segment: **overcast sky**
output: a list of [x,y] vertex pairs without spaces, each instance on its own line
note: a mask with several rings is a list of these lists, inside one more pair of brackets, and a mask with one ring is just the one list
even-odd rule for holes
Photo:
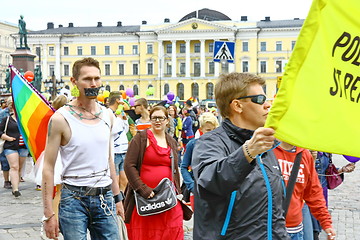
[[158,24],[163,22],[164,18],[169,18],[171,23],[176,23],[184,16],[192,11],[207,8],[219,11],[230,17],[233,21],[239,21],[241,16],[248,16],[248,21],[258,21],[264,19],[265,16],[270,16],[272,20],[280,20],[298,18],[305,19],[311,6],[312,0],[182,0],[178,1],[164,0],[134,0],[130,1],[118,0],[102,0],[98,1],[84,0],[17,0],[13,1],[9,0],[0,0],[0,21],[4,21],[18,25],[17,24],[20,14],[24,15],[24,19],[27,24],[27,28],[31,30],[42,30],[46,28],[48,22],[53,22],[56,28],[60,24],[67,26],[69,22],[74,23],[74,26],[96,26],[98,22],[102,22],[104,26],[112,26],[116,25],[117,21],[122,21],[122,25],[140,25],[142,20],[146,20],[148,24]]

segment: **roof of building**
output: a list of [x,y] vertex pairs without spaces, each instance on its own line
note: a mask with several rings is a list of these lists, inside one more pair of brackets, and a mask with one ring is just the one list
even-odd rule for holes
[[[82,27],[76,27],[71,23],[66,27],[59,25],[59,27],[55,28],[53,23],[49,22],[46,30],[32,31],[28,33],[33,34],[70,34],[79,34],[102,33],[132,33],[141,31],[141,25],[122,26],[121,22],[118,22],[118,26],[102,26],[101,22],[98,23],[98,26]],[[272,20],[268,17],[263,20],[256,22],[256,27],[261,28],[283,28],[302,27],[305,19],[300,19],[296,18],[291,20]],[[225,16],[220,21],[224,21],[224,19],[231,20],[231,19],[219,12],[212,10],[207,9],[203,9],[198,11],[200,13],[204,13],[209,12],[219,14],[216,16]],[[199,15],[199,16],[208,21],[216,21],[213,14],[213,20],[209,20],[209,16],[205,14]],[[181,19],[180,22],[188,19],[192,18],[192,13],[196,14],[196,10]]]
[[303,23],[304,23],[304,19],[298,19],[296,18],[292,20],[277,20],[273,21],[267,20],[269,21],[264,20],[257,22],[257,27],[262,28],[276,28],[295,27],[302,27]]
[[228,16],[218,11],[209,9],[207,8],[202,8],[204,9],[197,10],[189,13],[182,18],[179,22],[180,22],[184,21],[188,19],[195,18],[201,19],[209,21],[218,21],[231,20]]
[[64,27],[52,28],[48,26],[48,29],[37,31],[31,31],[31,34],[76,34],[97,33],[116,33],[139,32],[140,30],[140,25],[135,25],[131,26],[102,26],[96,27],[98,26],[88,27]]

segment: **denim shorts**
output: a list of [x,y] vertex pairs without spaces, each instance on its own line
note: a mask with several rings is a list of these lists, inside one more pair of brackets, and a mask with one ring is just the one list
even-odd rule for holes
[[18,153],[20,157],[27,157],[29,152],[28,149],[24,148],[21,148],[17,150],[8,149],[4,149],[4,152],[5,156],[15,153]]
[[304,236],[303,229],[302,231],[295,233],[289,233],[289,235],[291,239],[292,240],[304,240]]
[[94,196],[88,196],[83,193],[69,190],[64,186],[61,191],[61,198],[59,206],[59,220],[61,233],[64,237],[64,240],[69,240],[73,239],[80,240],[87,240],[87,229],[89,229],[90,235],[92,240],[120,240],[119,231],[116,218],[116,208],[113,197],[113,194],[111,190],[105,194],[103,200],[100,199],[102,195]]
[[1,169],[3,171],[8,171],[10,170],[10,166],[9,165],[8,160],[7,160],[5,155],[3,151],[0,155]]
[[124,171],[124,161],[126,154],[127,153],[115,153],[114,160],[115,165],[116,175],[119,175],[120,171]]

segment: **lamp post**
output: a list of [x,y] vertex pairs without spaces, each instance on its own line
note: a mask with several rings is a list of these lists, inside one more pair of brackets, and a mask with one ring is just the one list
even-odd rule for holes
[[57,90],[63,87],[64,85],[64,81],[62,79],[58,80],[56,80],[56,78],[54,74],[50,77],[52,78],[44,81],[44,85],[47,92],[48,91],[51,95],[51,99],[54,100],[56,98],[57,94]]

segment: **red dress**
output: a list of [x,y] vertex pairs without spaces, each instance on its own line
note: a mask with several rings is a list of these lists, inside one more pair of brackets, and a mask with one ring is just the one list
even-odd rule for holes
[[[159,214],[148,216],[139,216],[135,207],[133,211],[130,223],[126,224],[129,240],[180,240],[184,239],[183,224],[183,212],[180,204],[177,204],[174,208]],[[163,148],[157,145],[157,142],[153,134],[150,130],[147,130],[148,138],[150,143],[145,152],[140,173],[141,180],[151,188],[155,188],[161,180],[165,177],[172,179],[171,169],[170,148]]]

